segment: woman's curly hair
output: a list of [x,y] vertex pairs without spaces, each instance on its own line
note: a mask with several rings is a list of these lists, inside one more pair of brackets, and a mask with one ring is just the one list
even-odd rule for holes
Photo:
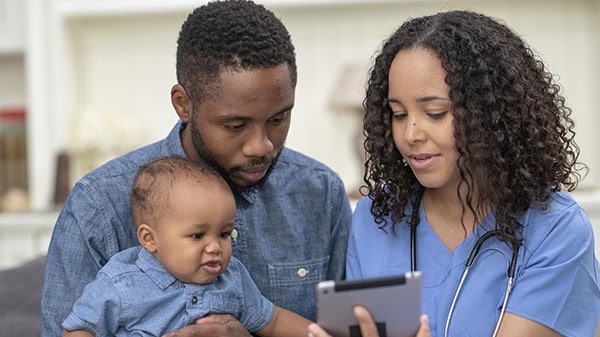
[[[441,62],[445,71],[454,118],[454,136],[459,158],[457,165],[466,194],[457,193],[466,207],[478,215],[485,211],[479,206],[484,205],[493,211],[496,219],[496,228],[502,232],[501,239],[507,241],[519,240],[520,216],[532,205],[543,208],[547,206],[551,192],[563,188],[572,191],[581,179],[580,170],[588,168],[578,162],[579,149],[574,140],[574,121],[557,84],[540,59],[524,41],[507,26],[487,16],[469,11],[448,11],[407,21],[385,42],[371,70],[364,106],[364,127],[366,158],[363,190],[373,201],[371,211],[377,224],[382,228],[390,225],[386,219],[391,219],[391,227],[406,216],[411,227],[419,223],[418,208],[424,190],[394,144],[391,128],[392,113],[387,103],[389,68],[398,51],[414,48],[424,48],[434,53]],[[413,214],[405,214],[404,209],[409,202],[413,207]]]
[[292,83],[295,87],[297,75],[295,52],[289,33],[281,21],[270,11],[263,6],[247,0],[231,0],[210,2],[197,8],[190,14],[182,25],[177,43],[176,70],[178,82],[188,90],[188,94],[195,100],[199,100],[208,95],[216,93],[218,76],[224,68],[247,70],[269,68],[286,63],[289,67]]

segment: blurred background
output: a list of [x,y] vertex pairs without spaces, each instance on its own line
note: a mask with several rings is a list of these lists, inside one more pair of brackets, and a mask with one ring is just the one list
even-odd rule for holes
[[[23,308],[14,312],[12,303],[0,316],[0,330],[11,336],[36,336],[36,332],[11,333],[8,327],[19,327],[18,318],[37,328],[42,265],[57,214],[73,183],[85,173],[109,159],[166,136],[177,118],[170,104],[169,90],[175,82],[175,49],[179,27],[190,11],[206,1],[178,0],[0,0],[0,269],[1,299],[11,298]],[[383,40],[408,18],[450,9],[471,9],[502,19],[522,36],[545,61],[551,71],[556,74],[577,120],[577,139],[582,151],[581,160],[589,165],[590,173],[574,194],[591,217],[596,235],[596,253],[600,256],[600,156],[598,152],[600,119],[596,95],[600,94],[600,62],[600,0],[468,0],[458,1],[422,0],[256,0],[275,12],[289,29],[296,48],[299,74],[295,106],[287,145],[327,164],[340,174],[353,201],[362,181],[361,110],[364,82],[373,57]]]
[[[56,215],[71,185],[83,174],[109,159],[142,145],[163,138],[172,127],[177,117],[170,103],[169,91],[175,80],[175,48],[180,25],[192,9],[206,1],[176,0],[0,0],[0,269],[13,266],[45,252]],[[598,152],[600,117],[595,96],[600,93],[600,68],[597,58],[600,53],[600,0],[466,0],[462,1],[414,0],[257,0],[276,13],[288,27],[296,47],[299,73],[296,101],[287,146],[312,156],[333,168],[345,182],[349,195],[355,197],[362,181],[361,114],[364,81],[373,57],[383,40],[407,18],[450,9],[472,9],[500,18],[524,37],[557,76],[577,120],[577,138],[582,151],[582,159],[591,170],[575,195],[592,217],[600,246],[600,157]]]

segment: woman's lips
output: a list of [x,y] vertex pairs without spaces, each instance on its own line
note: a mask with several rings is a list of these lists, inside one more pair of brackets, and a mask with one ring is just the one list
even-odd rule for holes
[[422,155],[413,155],[409,157],[410,166],[415,170],[423,170],[431,168],[439,159],[441,157],[438,155],[420,154]]

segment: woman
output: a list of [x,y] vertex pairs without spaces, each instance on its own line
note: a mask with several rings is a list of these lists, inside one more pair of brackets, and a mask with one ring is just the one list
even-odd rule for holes
[[[366,197],[360,201],[355,212],[347,256],[347,277],[353,279],[397,274],[419,269],[423,275],[423,296],[422,309],[428,320],[422,320],[420,336],[592,336],[600,313],[599,265],[594,256],[593,230],[585,212],[567,192],[575,189],[586,166],[578,163],[579,149],[574,140],[574,121],[557,84],[542,62],[518,35],[505,25],[487,16],[467,11],[450,11],[410,20],[402,25],[385,43],[372,68],[365,101]],[[368,312],[360,308],[354,311],[365,336],[377,336]],[[309,335],[328,336],[320,327],[312,325]],[[468,276],[463,276],[468,261],[470,265]]]

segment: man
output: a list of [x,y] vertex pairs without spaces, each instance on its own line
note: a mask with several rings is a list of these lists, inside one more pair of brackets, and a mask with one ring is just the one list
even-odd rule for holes
[[[133,180],[140,166],[159,157],[177,155],[208,162],[218,169],[233,187],[237,206],[236,227],[232,234],[234,255],[245,264],[262,293],[276,304],[314,320],[315,316],[314,288],[319,280],[343,278],[347,235],[351,213],[342,182],[333,171],[312,159],[284,147],[294,103],[296,79],[295,52],[288,32],[280,20],[262,6],[246,1],[212,2],[194,10],[182,25],[177,48],[177,84],[171,89],[171,100],[180,120],[165,139],[132,152],[109,162],[83,177],[73,188],[56,223],[48,253],[42,299],[42,336],[60,336],[61,323],[71,309],[73,303],[103,264],[116,252],[138,244],[131,216],[129,199]],[[203,323],[177,330],[176,336],[248,335],[238,322],[230,316],[213,316],[204,319]]]

